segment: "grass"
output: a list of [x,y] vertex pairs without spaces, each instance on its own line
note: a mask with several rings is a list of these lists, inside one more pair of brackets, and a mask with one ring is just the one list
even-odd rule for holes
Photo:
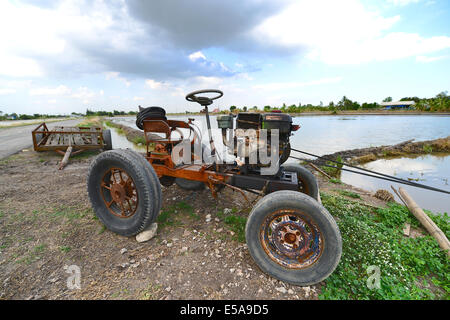
[[183,201],[178,202],[166,208],[162,209],[157,219],[157,221],[160,227],[179,225],[183,224],[177,219],[177,215],[180,213],[188,214],[188,216],[194,219],[198,219],[200,218],[194,211],[192,206]]
[[92,208],[89,208],[81,210],[80,208],[69,207],[63,206],[58,207],[60,208],[55,208],[51,214],[51,216],[59,218],[64,218],[70,221],[77,220],[81,219],[85,217],[89,217],[94,218],[94,214]]
[[232,208],[230,214],[225,214],[223,210],[219,210],[215,213],[219,218],[223,219],[225,223],[234,234],[233,239],[240,242],[245,243],[245,225],[246,227],[247,218],[236,214],[238,211],[236,208]]
[[432,153],[433,151],[433,149],[431,145],[425,144],[423,146],[423,151],[426,153]]
[[89,117],[83,118],[85,119],[76,126],[80,127],[84,127],[82,126],[91,127],[93,126],[98,127],[103,127],[103,121],[100,117],[96,116],[93,116]]
[[361,199],[361,196],[358,194],[354,192],[346,190],[334,190],[336,191],[342,195],[345,196],[356,199]]
[[[321,166],[321,169],[328,174],[333,177],[339,177],[341,172],[342,164],[338,164],[330,161],[325,162],[328,166]],[[336,156],[338,157],[334,160],[341,163],[343,161],[341,156]],[[328,167],[330,166],[334,166],[332,167]]]
[[13,123],[16,121],[23,121],[21,120],[12,120],[11,123],[13,124],[5,125],[0,125],[0,129],[4,129],[11,128],[26,126],[39,124],[43,122],[47,123],[46,124],[54,122],[58,122],[63,121],[76,119],[77,118],[73,118],[69,117],[70,118],[52,119],[48,119],[44,118],[40,119],[36,119],[35,121],[32,121],[24,123]]
[[245,237],[245,228],[247,220],[247,218],[241,216],[235,215],[234,216],[233,214],[226,217],[225,217],[224,221],[230,228],[235,234],[234,237],[237,241],[244,243],[246,242]]
[[[335,218],[340,230],[343,242],[343,250],[340,263],[332,275],[326,280],[319,297],[323,299],[450,299],[450,267],[445,253],[440,248],[434,238],[427,234],[423,237],[413,238],[403,236],[402,230],[405,222],[416,228],[420,228],[418,222],[405,207],[395,203],[389,204],[387,208],[371,208],[360,203],[337,196],[321,193],[322,203]],[[367,284],[369,277],[368,266],[376,266],[380,268],[380,288],[370,289]],[[450,232],[449,218],[446,214],[442,217],[428,213],[431,218],[448,237]]]
[[47,246],[46,244],[41,244],[36,246],[35,246],[25,257],[19,260],[18,259],[18,263],[24,263],[28,265],[40,259],[40,255],[44,252]]
[[66,253],[68,253],[71,249],[71,247],[67,246],[62,246],[59,248],[61,252]]
[[140,137],[136,137],[131,141],[135,144],[140,144],[145,145],[146,143],[146,141],[144,137],[142,136],[138,136]]

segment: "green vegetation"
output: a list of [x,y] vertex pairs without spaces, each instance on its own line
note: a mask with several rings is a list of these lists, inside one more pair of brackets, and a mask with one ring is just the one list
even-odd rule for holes
[[199,219],[199,216],[194,212],[193,207],[184,201],[181,201],[177,203],[166,208],[162,209],[157,219],[157,221],[160,227],[179,225],[183,224],[177,220],[177,213],[183,213],[187,214],[192,218]]
[[338,179],[334,178],[332,178],[329,180],[331,183],[338,184],[342,184],[342,181]]
[[247,218],[241,216],[235,215],[230,215],[225,217],[224,221],[230,228],[235,234],[234,236],[235,240],[239,241],[240,242],[245,243],[245,228],[247,220]]
[[[337,164],[333,162],[329,161],[325,162],[328,166],[321,166],[321,169],[328,174],[333,177],[339,177],[341,173],[342,164]],[[340,155],[334,160],[340,163],[343,163],[342,157]],[[332,167],[328,167],[330,166],[334,166]]]
[[24,257],[22,259],[18,260],[18,263],[24,263],[28,265],[40,259],[40,255],[44,252],[47,246],[46,244],[42,244],[34,247],[32,251],[28,252],[28,254]]
[[350,197],[356,199],[361,199],[361,196],[358,194],[354,192],[346,190],[335,190],[338,192],[342,195],[345,196]]
[[60,249],[61,252],[66,253],[70,251],[71,249],[71,247],[67,246],[61,246]]
[[[321,193],[321,197],[323,204],[335,218],[340,230],[343,241],[343,251],[340,263],[335,271],[325,282],[320,295],[320,299],[450,299],[450,267],[447,256],[440,248],[434,238],[427,234],[416,238],[403,236],[402,231],[404,224],[408,223],[415,228],[419,228],[419,223],[405,207],[395,203],[389,204],[387,208],[374,208],[342,197]],[[368,272],[369,265],[379,267],[380,273],[380,287],[371,289],[367,286],[369,278],[372,274]],[[442,230],[449,238],[450,234],[449,216],[443,216],[433,215],[427,212],[430,217]]]
[[110,116],[108,117],[116,116],[135,115],[138,113],[135,111],[128,111],[130,112],[120,111],[114,110],[113,112],[105,111],[92,111],[88,109],[87,108],[85,116]]
[[[285,113],[293,113],[312,112],[323,111],[330,112],[333,114],[337,114],[341,111],[359,110],[361,111],[368,110],[385,109],[376,102],[366,102],[360,103],[352,100],[345,96],[343,96],[341,100],[336,103],[332,101],[325,105],[321,102],[317,105],[309,104],[303,105],[300,103],[297,105],[293,104],[288,106],[284,102],[282,106],[271,106],[267,105],[260,109],[256,106],[250,108],[250,111],[258,111],[269,112],[275,110],[279,110]],[[402,101],[415,101],[416,103],[414,109],[421,111],[441,111],[450,112],[450,98],[446,91],[438,94],[432,98],[405,97],[399,100]],[[229,111],[236,113],[249,109],[245,106],[241,108],[233,105],[227,110],[220,111],[223,113],[228,113]],[[388,97],[383,100],[383,102],[389,102],[393,101],[392,97]]]
[[423,147],[423,151],[426,153],[432,153],[433,151],[432,146],[427,144],[424,144]]

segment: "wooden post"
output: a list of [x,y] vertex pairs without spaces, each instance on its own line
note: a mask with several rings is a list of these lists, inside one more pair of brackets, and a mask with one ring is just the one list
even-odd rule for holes
[[420,222],[425,228],[437,241],[440,247],[447,253],[448,257],[450,257],[450,242],[442,231],[431,219],[415,202],[403,188],[399,186],[399,192],[402,199],[410,211]]
[[314,169],[328,178],[328,179],[332,179],[332,177],[316,166],[313,163],[309,163],[310,166]]
[[60,170],[62,170],[66,164],[67,164],[73,148],[72,145],[69,145],[63,158],[60,164],[59,169]]

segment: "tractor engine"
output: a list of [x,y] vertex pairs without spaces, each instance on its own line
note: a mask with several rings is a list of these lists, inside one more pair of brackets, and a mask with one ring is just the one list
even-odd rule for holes
[[[278,129],[279,135],[279,150],[280,164],[284,163],[289,158],[290,152],[290,144],[289,139],[292,132],[298,130],[300,126],[292,124],[292,116],[278,112],[264,113],[260,113],[240,112],[236,118],[236,129],[232,130],[234,122],[233,115],[221,115],[217,117],[218,126],[222,131],[222,137],[224,145],[228,147],[228,152],[234,156],[244,158],[245,165],[249,163],[249,157],[251,152],[258,151],[263,148],[267,148],[267,155],[270,155],[271,141],[271,134],[273,129]],[[267,143],[264,139],[260,139],[261,135],[261,129],[267,129]],[[258,156],[258,160],[257,166],[263,166]]]

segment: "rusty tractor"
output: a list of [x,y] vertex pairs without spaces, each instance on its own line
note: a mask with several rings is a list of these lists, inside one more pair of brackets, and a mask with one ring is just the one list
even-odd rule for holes
[[[156,220],[161,208],[161,185],[169,186],[176,182],[180,187],[192,190],[207,186],[215,197],[224,188],[230,188],[241,193],[248,202],[247,192],[257,194],[260,198],[252,208],[246,223],[245,235],[249,252],[260,269],[275,278],[296,285],[305,286],[317,283],[328,277],[334,270],[339,262],[342,250],[342,240],[337,224],[328,211],[321,205],[317,180],[307,169],[297,164],[283,164],[289,157],[290,149],[289,136],[300,127],[292,124],[290,115],[279,113],[239,113],[235,120],[232,114],[217,116],[218,127],[221,131],[224,148],[233,160],[223,161],[216,149],[212,134],[208,106],[224,94],[219,90],[209,89],[192,92],[185,97],[189,101],[199,103],[204,109],[208,131],[209,146],[202,145],[199,131],[193,120],[183,121],[167,119],[165,109],[158,107],[142,108],[136,117],[136,125],[145,132],[147,147],[145,155],[129,150],[114,150],[103,152],[92,161],[87,180],[89,198],[95,213],[108,229],[123,236],[133,236],[143,231]],[[274,157],[276,166],[272,173],[267,174],[269,163],[251,157],[263,151]],[[209,162],[201,158],[202,154],[209,154]],[[250,150],[253,144],[254,152]]]

